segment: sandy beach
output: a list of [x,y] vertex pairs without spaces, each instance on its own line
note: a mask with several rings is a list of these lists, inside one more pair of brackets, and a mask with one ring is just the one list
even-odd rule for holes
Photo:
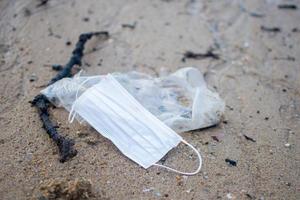
[[[115,0],[108,1],[100,0],[50,0],[46,2],[35,0],[1,0],[0,5],[0,186],[0,199],[6,200],[15,199],[171,199],[207,200],[224,199],[293,200],[300,199],[300,59],[300,2],[296,0],[232,0],[212,1],[190,0],[129,0],[125,1]],[[226,110],[221,123],[214,127],[179,134],[200,151],[204,162],[201,172],[194,176],[183,176],[155,167],[146,170],[127,158],[107,139],[102,136],[89,126],[77,122],[70,124],[68,120],[68,112],[62,108],[50,108],[51,118],[58,126],[59,133],[75,141],[75,147],[78,152],[77,156],[64,163],[59,162],[59,153],[56,145],[48,136],[42,126],[37,110],[29,103],[47,84],[50,79],[57,73],[50,65],[57,64],[63,65],[68,61],[80,34],[92,31],[107,31],[111,34],[109,40],[92,39],[87,43],[82,66],[76,68],[90,75],[105,74],[111,72],[124,72],[135,70],[157,76],[162,73],[171,73],[183,67],[195,67],[202,72],[209,87],[218,92],[226,104]],[[191,170],[195,168],[197,157],[182,143],[167,154],[165,164],[184,170]],[[182,59],[185,52],[205,53],[210,50],[219,55],[218,59],[210,57],[199,59]],[[235,160],[236,166],[229,164],[226,159]]]

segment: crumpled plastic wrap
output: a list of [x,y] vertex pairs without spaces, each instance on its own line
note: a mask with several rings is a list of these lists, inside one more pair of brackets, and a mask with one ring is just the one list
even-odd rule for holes
[[[126,90],[142,104],[145,108],[171,128],[177,132],[181,132],[208,127],[219,123],[221,117],[224,112],[225,104],[216,92],[212,91],[208,88],[200,71],[195,68],[183,68],[169,75],[160,77],[152,77],[146,74],[134,71],[123,73],[111,73]],[[58,107],[63,107],[70,111],[73,104],[79,96],[92,86],[100,82],[103,76],[82,76],[78,75],[73,78],[65,78],[49,86],[41,91],[52,103]],[[83,120],[78,117],[77,118],[80,122]]]

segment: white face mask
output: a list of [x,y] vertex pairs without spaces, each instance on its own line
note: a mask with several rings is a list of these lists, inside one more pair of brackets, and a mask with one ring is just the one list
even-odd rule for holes
[[[132,96],[119,83],[112,75],[109,74],[101,80],[101,82],[93,86],[83,93],[75,102],[72,107],[69,117],[69,121],[72,122],[76,114],[79,115],[100,133],[114,143],[123,154],[146,169],[153,165],[159,166],[186,175],[194,175],[200,171],[202,163],[201,157],[198,151],[191,145],[185,141],[176,133],[148,111]],[[189,173],[179,171],[160,164],[155,164],[169,151],[176,146],[181,142],[186,144],[194,150],[199,158],[199,167],[195,172]]]

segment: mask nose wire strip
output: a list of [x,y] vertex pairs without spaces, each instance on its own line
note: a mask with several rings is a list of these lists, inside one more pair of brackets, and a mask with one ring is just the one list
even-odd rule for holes
[[76,115],[76,112],[74,110],[78,97],[78,93],[79,91],[83,86],[86,82],[92,79],[98,78],[100,77],[90,77],[88,78],[79,85],[77,90],[76,92],[75,101],[72,106],[68,117],[68,121],[71,123],[73,122]]
[[201,169],[202,165],[202,158],[199,152],[196,148],[186,141],[184,140],[181,141],[188,146],[193,150],[194,150],[198,157],[198,168],[193,172],[183,172],[172,168],[164,165],[158,164],[153,164],[156,166],[167,169],[168,170],[181,174],[190,176],[193,175],[197,174]]

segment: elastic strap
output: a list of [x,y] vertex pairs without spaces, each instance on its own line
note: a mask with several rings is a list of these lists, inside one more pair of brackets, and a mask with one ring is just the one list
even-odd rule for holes
[[199,152],[196,148],[186,141],[184,140],[181,141],[188,146],[193,150],[194,150],[198,157],[198,168],[193,172],[183,172],[172,168],[164,165],[158,164],[153,164],[156,166],[167,169],[168,170],[181,174],[191,176],[189,175],[194,175],[198,173],[201,169],[202,165],[202,158]]
[[77,89],[74,103],[72,105],[68,118],[69,123],[72,123],[74,121],[76,114],[75,110],[74,110],[78,97],[78,93],[81,88],[81,86],[82,88],[84,84],[88,81],[95,78],[100,78],[97,76],[95,77],[87,77],[87,79],[81,83],[78,87],[78,89]]

